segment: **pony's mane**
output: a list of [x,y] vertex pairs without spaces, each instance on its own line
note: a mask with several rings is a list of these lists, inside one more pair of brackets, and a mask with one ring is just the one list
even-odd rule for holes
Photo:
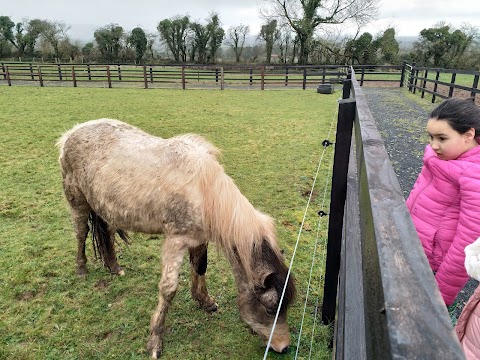
[[240,191],[230,177],[226,175],[221,165],[215,161],[205,161],[202,165],[201,185],[204,198],[203,203],[203,214],[204,226],[212,241],[216,242],[224,251],[231,263],[238,263],[244,269],[246,278],[250,281],[255,280],[253,261],[261,255],[263,242],[267,241],[270,247],[278,258],[283,259],[275,240],[275,226],[271,217],[257,210],[253,206]]

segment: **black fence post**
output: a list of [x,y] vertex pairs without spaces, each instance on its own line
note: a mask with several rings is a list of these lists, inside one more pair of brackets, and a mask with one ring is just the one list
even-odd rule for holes
[[346,78],[343,82],[342,100],[343,99],[347,99],[350,97],[351,87],[351,73],[349,72],[346,77]]
[[416,63],[414,62],[413,61],[410,73],[409,82],[408,90],[411,92],[412,92],[413,86],[413,84],[415,72]]
[[322,310],[322,321],[325,325],[334,322],[335,318],[340,260],[344,213],[347,185],[347,177],[353,125],[356,111],[356,101],[353,99],[343,99],[339,101],[339,106],[334,159],[332,178],[331,200],[329,216],[328,235],[323,303]]
[[2,61],[1,65],[2,67],[2,71],[4,79],[5,80],[7,79],[6,74],[5,65]]
[[32,63],[29,64],[29,65],[31,80],[35,80],[35,77],[34,76]]
[[424,77],[423,75],[424,79],[422,85],[422,89],[421,98],[424,98],[424,95],[426,87],[428,74],[428,69],[425,69],[424,72]]
[[108,88],[112,88],[112,84],[111,75],[110,66],[107,65],[106,69],[107,71],[107,76]]
[[77,83],[75,70],[75,66],[73,64],[72,67],[72,78],[73,86],[76,87],[77,87]]
[[432,96],[432,103],[435,103],[436,97],[438,86],[438,82],[440,74],[440,72],[437,68],[436,73],[434,88]]
[[406,62],[403,62],[401,71],[400,86],[401,87],[405,86],[404,85],[405,73],[406,66]]
[[452,97],[453,95],[454,88],[455,88],[456,74],[454,71],[452,74],[450,87],[449,88],[449,92],[448,97]]
[[262,66],[261,69],[261,90],[264,90],[265,82],[265,66]]
[[186,79],[185,66],[182,66],[181,70],[181,74],[182,88],[184,91],[186,88]]
[[475,100],[476,92],[474,90],[478,88],[479,79],[479,75],[478,74],[474,76],[474,79],[472,87],[471,97]]
[[304,91],[306,89],[307,75],[307,68],[304,68],[303,71],[303,83],[302,87]]

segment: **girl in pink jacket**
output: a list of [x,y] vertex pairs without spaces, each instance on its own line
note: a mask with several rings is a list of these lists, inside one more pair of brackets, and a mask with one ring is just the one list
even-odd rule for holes
[[427,123],[427,131],[430,137],[430,143],[425,150],[422,169],[406,202],[425,252],[446,305],[451,305],[468,279],[464,264],[465,257],[464,250],[466,246],[474,242],[480,235],[480,109],[470,100],[450,99],[444,101],[433,110]]
[[[471,296],[463,309],[455,327],[455,329],[467,359],[468,360],[480,359],[480,286],[477,286],[476,290]],[[473,278],[480,281],[480,237],[472,244],[468,245],[465,249],[465,267],[468,274]]]

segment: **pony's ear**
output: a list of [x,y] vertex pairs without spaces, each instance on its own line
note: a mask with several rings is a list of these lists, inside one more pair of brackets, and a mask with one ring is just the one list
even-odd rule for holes
[[269,289],[275,286],[274,285],[275,274],[273,271],[269,271],[265,270],[260,275],[259,279],[259,283],[263,289]]
[[259,301],[263,304],[268,314],[274,315],[277,309],[278,305],[279,297],[276,289],[274,285],[275,277],[275,273],[271,271],[266,270],[260,273],[259,282],[259,289],[257,293]]

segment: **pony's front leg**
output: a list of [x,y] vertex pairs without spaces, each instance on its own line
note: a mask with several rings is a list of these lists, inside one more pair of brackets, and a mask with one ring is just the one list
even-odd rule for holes
[[218,306],[214,299],[208,294],[205,275],[207,268],[207,252],[208,244],[203,244],[197,247],[189,249],[191,269],[191,289],[192,297],[197,300],[201,308],[210,313],[217,311]]
[[160,357],[162,349],[164,330],[165,332],[165,320],[168,309],[177,289],[179,273],[183,258],[187,248],[186,243],[182,237],[170,237],[165,240],[162,252],[162,275],[159,284],[159,300],[157,308],[151,318],[150,329],[150,337],[147,346],[148,351],[154,359]]

